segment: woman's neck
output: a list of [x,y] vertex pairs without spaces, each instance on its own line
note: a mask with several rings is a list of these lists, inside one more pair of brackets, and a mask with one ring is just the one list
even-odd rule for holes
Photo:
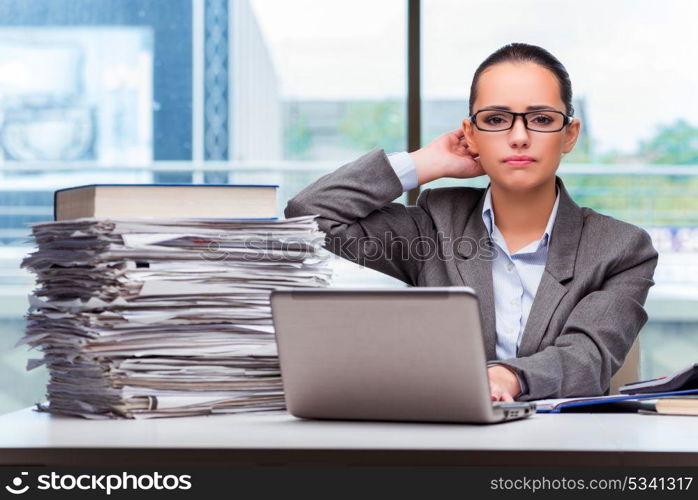
[[551,181],[535,189],[524,191],[512,191],[495,184],[491,185],[492,204],[495,217],[496,226],[505,238],[510,253],[514,253],[531,242],[541,238],[545,230],[556,199],[556,188],[555,177]]

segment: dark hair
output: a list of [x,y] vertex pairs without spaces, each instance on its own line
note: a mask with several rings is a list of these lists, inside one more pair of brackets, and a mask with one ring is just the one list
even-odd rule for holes
[[473,114],[473,106],[477,96],[477,85],[482,72],[491,66],[506,62],[532,62],[548,69],[556,76],[560,85],[560,92],[561,98],[566,108],[566,115],[574,116],[574,109],[572,103],[572,88],[569,74],[561,62],[549,52],[541,47],[524,43],[510,43],[497,50],[481,63],[474,75],[470,90],[469,105],[469,115]]

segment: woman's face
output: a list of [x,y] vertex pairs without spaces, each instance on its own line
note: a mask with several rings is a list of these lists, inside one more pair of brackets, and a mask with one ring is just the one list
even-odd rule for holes
[[[579,134],[580,122],[575,119],[559,132],[537,132],[526,129],[522,117],[516,117],[512,128],[504,131],[491,132],[478,130],[468,118],[463,121],[463,130],[471,153],[480,158],[480,163],[493,184],[508,190],[523,191],[539,188],[553,183],[562,154],[572,150]],[[559,81],[551,71],[535,63],[506,63],[492,65],[480,75],[476,100],[473,106],[473,113],[485,108],[494,107],[520,112],[528,111],[527,107],[543,105],[550,109],[567,113],[560,95]],[[511,156],[530,156],[535,160],[526,165],[516,165],[504,161]]]

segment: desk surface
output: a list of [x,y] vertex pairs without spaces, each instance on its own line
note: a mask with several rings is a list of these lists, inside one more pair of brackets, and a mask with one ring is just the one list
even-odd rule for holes
[[100,465],[119,464],[140,465],[315,464],[418,465],[422,464],[467,465],[673,465],[698,466],[698,419],[693,417],[628,414],[536,414],[527,419],[492,425],[442,424],[301,420],[288,414],[218,415],[199,417],[145,420],[106,420],[96,421],[51,415],[26,409],[0,416],[0,465],[18,464],[33,465]]

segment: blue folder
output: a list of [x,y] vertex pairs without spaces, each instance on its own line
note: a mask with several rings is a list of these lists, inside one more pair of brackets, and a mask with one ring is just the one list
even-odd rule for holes
[[602,406],[621,402],[638,401],[644,399],[655,399],[663,397],[678,396],[690,394],[698,394],[698,389],[688,389],[688,390],[664,392],[627,395],[622,395],[599,398],[592,397],[588,398],[571,399],[571,400],[559,403],[550,409],[536,408],[536,412],[541,413],[560,413],[572,408],[585,407],[588,412],[597,412],[609,411],[602,408]]

